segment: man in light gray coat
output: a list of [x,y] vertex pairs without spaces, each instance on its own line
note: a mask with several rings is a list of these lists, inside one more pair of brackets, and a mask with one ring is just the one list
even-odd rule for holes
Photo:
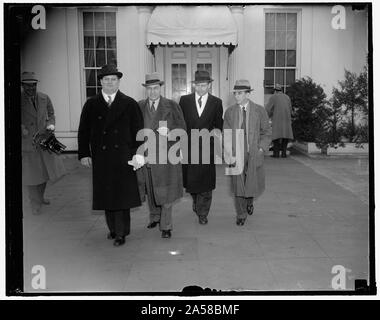
[[[232,105],[225,112],[223,128],[224,130],[228,129],[236,132],[236,129],[241,129],[243,134],[236,139],[236,144],[234,139],[231,140],[232,146],[228,144],[228,140],[224,138],[224,144],[225,152],[232,152],[232,156],[236,154],[237,160],[236,166],[241,162],[243,170],[240,175],[232,175],[232,179],[233,191],[235,195],[235,202],[237,214],[236,225],[243,226],[248,215],[252,215],[254,209],[253,202],[264,192],[265,188],[264,155],[270,144],[270,128],[267,114],[264,108],[249,99],[250,93],[253,90],[247,80],[237,80],[233,89],[236,104]],[[243,158],[239,162],[238,155],[242,155]]]
[[272,130],[273,152],[273,157],[278,158],[281,150],[281,155],[284,159],[287,156],[286,153],[288,142],[293,139],[293,133],[291,125],[291,111],[292,109],[290,97],[282,92],[282,88],[279,84],[275,84],[274,93],[270,98],[265,108],[266,108],[268,115],[272,120]]
[[22,173],[23,183],[27,188],[31,205],[32,213],[36,215],[41,213],[41,207],[50,203],[44,196],[47,182],[56,180],[66,173],[62,160],[56,155],[43,150],[33,142],[34,136],[39,133],[43,133],[46,130],[55,131],[55,118],[53,105],[48,95],[37,91],[37,87],[38,79],[33,72],[24,72],[21,76],[21,82],[23,90],[21,94],[21,124],[22,146]]

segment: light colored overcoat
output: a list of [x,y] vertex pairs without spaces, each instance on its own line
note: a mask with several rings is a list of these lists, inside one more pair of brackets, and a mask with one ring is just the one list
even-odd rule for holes
[[46,94],[39,92],[36,93],[36,108],[34,107],[31,99],[23,91],[21,94],[21,126],[26,130],[22,130],[22,168],[23,184],[28,185],[37,185],[52,180],[52,181],[56,180],[66,173],[65,171],[63,163],[59,156],[50,153],[46,151],[42,151],[40,148],[33,145],[33,137],[35,133],[44,131],[49,124],[55,125],[54,109],[50,99]]
[[[271,132],[268,119],[268,115],[263,107],[249,100],[248,109],[248,142],[249,148],[248,165],[246,181],[244,184],[244,177],[243,173],[236,175],[232,175],[232,191],[236,196],[257,198],[264,192],[265,188],[264,155],[265,151],[268,150],[271,139]],[[242,125],[243,117],[242,111],[240,106],[236,104],[229,107],[225,112],[223,129],[240,129]],[[232,155],[240,154],[244,154],[244,140],[237,138],[237,144],[234,136],[229,142],[224,138],[224,150],[232,150]],[[258,150],[262,147],[263,151]],[[230,141],[233,146],[229,145]]]
[[293,133],[291,123],[291,113],[292,107],[290,97],[283,93],[275,93],[269,98],[266,108],[268,115],[272,120],[272,140],[275,140],[281,138],[293,139]]

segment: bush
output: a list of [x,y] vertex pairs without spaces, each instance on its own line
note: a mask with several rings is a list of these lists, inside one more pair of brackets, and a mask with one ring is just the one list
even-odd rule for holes
[[308,77],[296,81],[286,90],[292,102],[293,111],[292,118],[292,124],[294,136],[296,140],[308,142],[315,142],[320,134],[326,130],[326,122],[330,114],[330,112],[327,106],[326,95],[322,87],[313,82],[312,78]]

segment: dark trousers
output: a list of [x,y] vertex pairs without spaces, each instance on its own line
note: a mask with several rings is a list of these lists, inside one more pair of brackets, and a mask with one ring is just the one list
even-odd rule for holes
[[130,231],[130,209],[125,209],[123,210],[106,210],[105,212],[106,222],[110,232],[115,233],[117,237],[118,236],[123,237],[129,235]]
[[274,157],[279,157],[280,151],[281,151],[283,157],[286,157],[286,152],[289,139],[285,138],[279,138],[281,139],[277,139],[273,140],[273,153]]
[[199,193],[191,193],[193,200],[193,209],[199,217],[200,216],[207,217],[208,214],[211,206],[212,198],[212,190],[210,191]]
[[157,205],[154,195],[153,185],[152,178],[151,169],[150,167],[143,168],[145,176],[147,196],[150,215],[150,222],[160,222],[159,229],[162,231],[172,230],[173,226],[172,221],[172,203],[169,203],[161,205]]
[[46,188],[46,182],[43,183],[38,185],[29,185],[28,188],[29,197],[31,205],[32,210],[39,210],[43,202],[45,190]]

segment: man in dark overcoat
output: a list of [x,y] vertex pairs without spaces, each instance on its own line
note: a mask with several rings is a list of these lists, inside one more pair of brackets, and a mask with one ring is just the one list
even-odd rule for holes
[[43,204],[47,205],[51,202],[44,197],[47,182],[56,180],[66,173],[62,160],[56,155],[43,150],[33,142],[33,138],[37,133],[42,133],[46,130],[55,131],[55,118],[53,105],[48,95],[37,91],[37,87],[38,79],[33,72],[22,72],[21,81],[23,90],[21,94],[21,124],[22,146],[22,172],[23,184],[27,186],[32,213],[36,215],[41,213],[41,208]]
[[[241,166],[240,174],[232,175],[232,180],[233,192],[235,196],[236,216],[236,225],[243,226],[248,215],[252,215],[254,210],[253,203],[265,190],[264,153],[268,149],[270,142],[270,129],[268,116],[264,108],[249,99],[250,93],[252,90],[248,80],[237,80],[234,86],[233,91],[236,103],[228,108],[225,113],[224,120],[224,130],[228,129],[233,131],[237,129],[242,129],[242,134],[236,141],[232,139],[232,146],[227,144],[227,140],[224,138],[224,146],[225,152],[232,152],[229,156],[236,155],[237,161]],[[238,159],[239,155],[243,158]]]
[[293,139],[293,133],[291,123],[291,113],[292,109],[291,102],[289,96],[282,92],[282,88],[279,84],[275,84],[274,93],[269,99],[265,108],[266,108],[269,117],[272,121],[272,130],[273,152],[273,157],[278,158],[281,150],[281,157],[286,158],[286,154],[288,142]]
[[78,132],[78,157],[83,165],[87,167],[92,167],[93,179],[93,210],[105,210],[106,221],[109,229],[108,239],[114,239],[114,245],[119,246],[125,243],[125,238],[130,232],[130,209],[141,205],[135,168],[127,163],[135,159],[136,150],[142,142],[136,140],[136,136],[139,130],[143,128],[143,118],[139,106],[135,100],[119,91],[120,80],[122,73],[117,70],[116,66],[106,64],[99,72],[98,77],[103,89],[95,96],[88,99],[83,107]]
[[[197,214],[200,224],[208,224],[208,215],[212,200],[212,190],[215,189],[216,177],[216,173],[214,157],[214,136],[210,138],[209,154],[205,155],[208,159],[207,163],[202,163],[203,156],[201,139],[191,139],[191,130],[206,130],[210,133],[215,129],[222,130],[223,124],[223,111],[222,100],[210,94],[211,85],[212,79],[207,71],[203,70],[196,70],[195,75],[194,82],[195,92],[191,94],[182,96],[179,103],[184,115],[187,128],[189,145],[188,158],[188,164],[183,164],[183,182],[187,192],[190,193],[193,199],[193,211]],[[191,152],[195,150],[199,144],[199,162],[192,162]]]
[[[160,78],[159,74],[155,72],[151,74],[147,74],[143,85],[146,89],[148,98],[138,102],[144,118],[144,125],[145,129],[151,129],[154,135],[148,139],[154,138],[155,146],[153,158],[155,163],[147,163],[142,169],[137,171],[139,182],[144,184],[142,190],[147,196],[150,215],[150,221],[147,227],[151,229],[158,225],[163,238],[170,238],[173,226],[172,221],[172,212],[173,202],[183,196],[182,170],[181,163],[171,163],[168,153],[171,147],[176,143],[177,139],[169,139],[169,135],[176,129],[182,129],[183,134],[185,134],[186,126],[181,109],[177,103],[161,96],[161,86],[165,83]],[[163,158],[168,159],[162,163]]]

